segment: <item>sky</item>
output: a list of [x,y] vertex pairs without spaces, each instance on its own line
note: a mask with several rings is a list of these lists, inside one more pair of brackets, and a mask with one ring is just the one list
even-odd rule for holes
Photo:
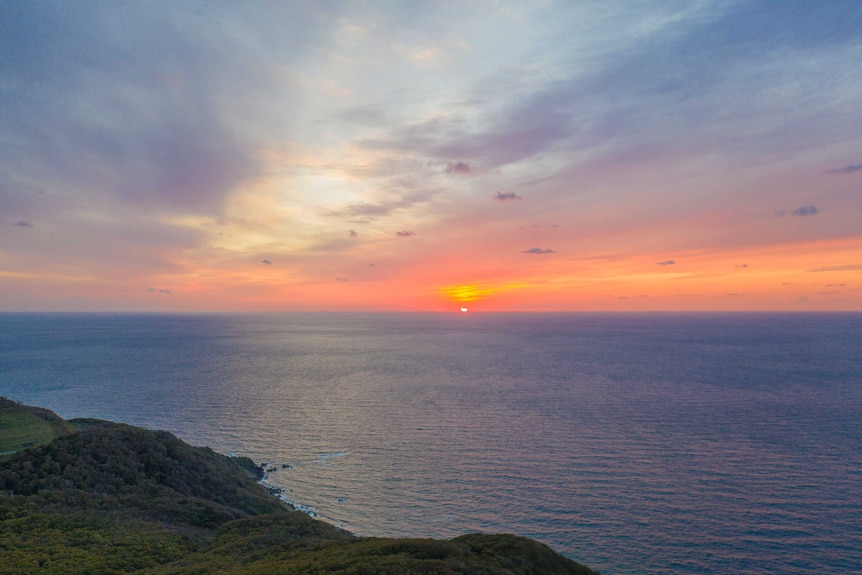
[[373,311],[683,311],[862,310],[862,10],[857,0],[579,0],[390,2],[384,1],[0,1],[0,311]]

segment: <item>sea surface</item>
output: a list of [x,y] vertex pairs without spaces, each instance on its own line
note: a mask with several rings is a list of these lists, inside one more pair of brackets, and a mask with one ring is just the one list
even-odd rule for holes
[[284,488],[287,498],[320,518],[363,536],[451,537],[468,531],[507,532],[532,537],[606,574],[765,574],[862,573],[862,314],[470,314],[284,314],[230,315],[0,314],[0,395],[51,409],[66,418],[95,417],[166,430],[191,443],[272,463],[269,481]]

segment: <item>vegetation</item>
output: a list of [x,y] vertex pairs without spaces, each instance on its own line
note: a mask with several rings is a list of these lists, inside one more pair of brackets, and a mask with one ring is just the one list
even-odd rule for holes
[[452,540],[360,538],[285,506],[257,483],[259,468],[247,459],[230,459],[205,448],[191,447],[165,431],[153,431],[97,420],[74,420],[66,422],[50,412],[5,401],[0,406],[4,437],[14,437],[16,451],[0,457],[0,563],[3,573],[162,574],[248,573],[253,574],[302,573],[380,574],[413,573],[527,574],[554,573],[590,574],[594,572],[529,539],[507,535],[465,535]]
[[0,398],[0,454],[17,451],[29,447],[46,444],[56,437],[74,431],[71,426],[52,412],[41,408],[22,406],[5,398]]

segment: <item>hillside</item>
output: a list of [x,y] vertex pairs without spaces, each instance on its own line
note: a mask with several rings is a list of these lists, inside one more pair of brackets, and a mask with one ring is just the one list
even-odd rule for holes
[[18,451],[30,447],[46,444],[56,437],[73,431],[73,427],[49,410],[34,407],[24,406],[4,398],[0,397],[0,454]]
[[[241,463],[205,448],[191,447],[169,433],[96,420],[74,420],[66,422],[50,412],[3,401],[3,437],[16,437],[18,451],[0,457],[0,562],[4,573],[136,573],[140,574],[265,573],[470,573],[474,574],[545,573],[591,574],[591,570],[563,557],[538,542],[509,535],[466,535],[450,540],[360,538],[291,509],[270,495]],[[32,418],[42,418],[54,432],[51,440]]]

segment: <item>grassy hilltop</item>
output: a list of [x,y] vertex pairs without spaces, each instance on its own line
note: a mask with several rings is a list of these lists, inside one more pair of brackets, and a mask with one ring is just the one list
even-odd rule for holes
[[17,451],[29,447],[46,444],[56,437],[73,431],[73,427],[49,410],[33,407],[24,407],[10,400],[0,397],[0,454]]
[[97,420],[72,420],[67,422],[47,410],[23,406],[0,397],[0,483],[0,571],[5,574],[99,574],[122,573],[183,575],[221,573],[276,574],[285,573],[398,574],[409,573],[530,574],[559,573],[587,575],[595,572],[560,555],[538,542],[510,535],[466,535],[449,540],[360,538],[294,510],[272,497],[239,462],[205,448],[191,447],[168,433]]

